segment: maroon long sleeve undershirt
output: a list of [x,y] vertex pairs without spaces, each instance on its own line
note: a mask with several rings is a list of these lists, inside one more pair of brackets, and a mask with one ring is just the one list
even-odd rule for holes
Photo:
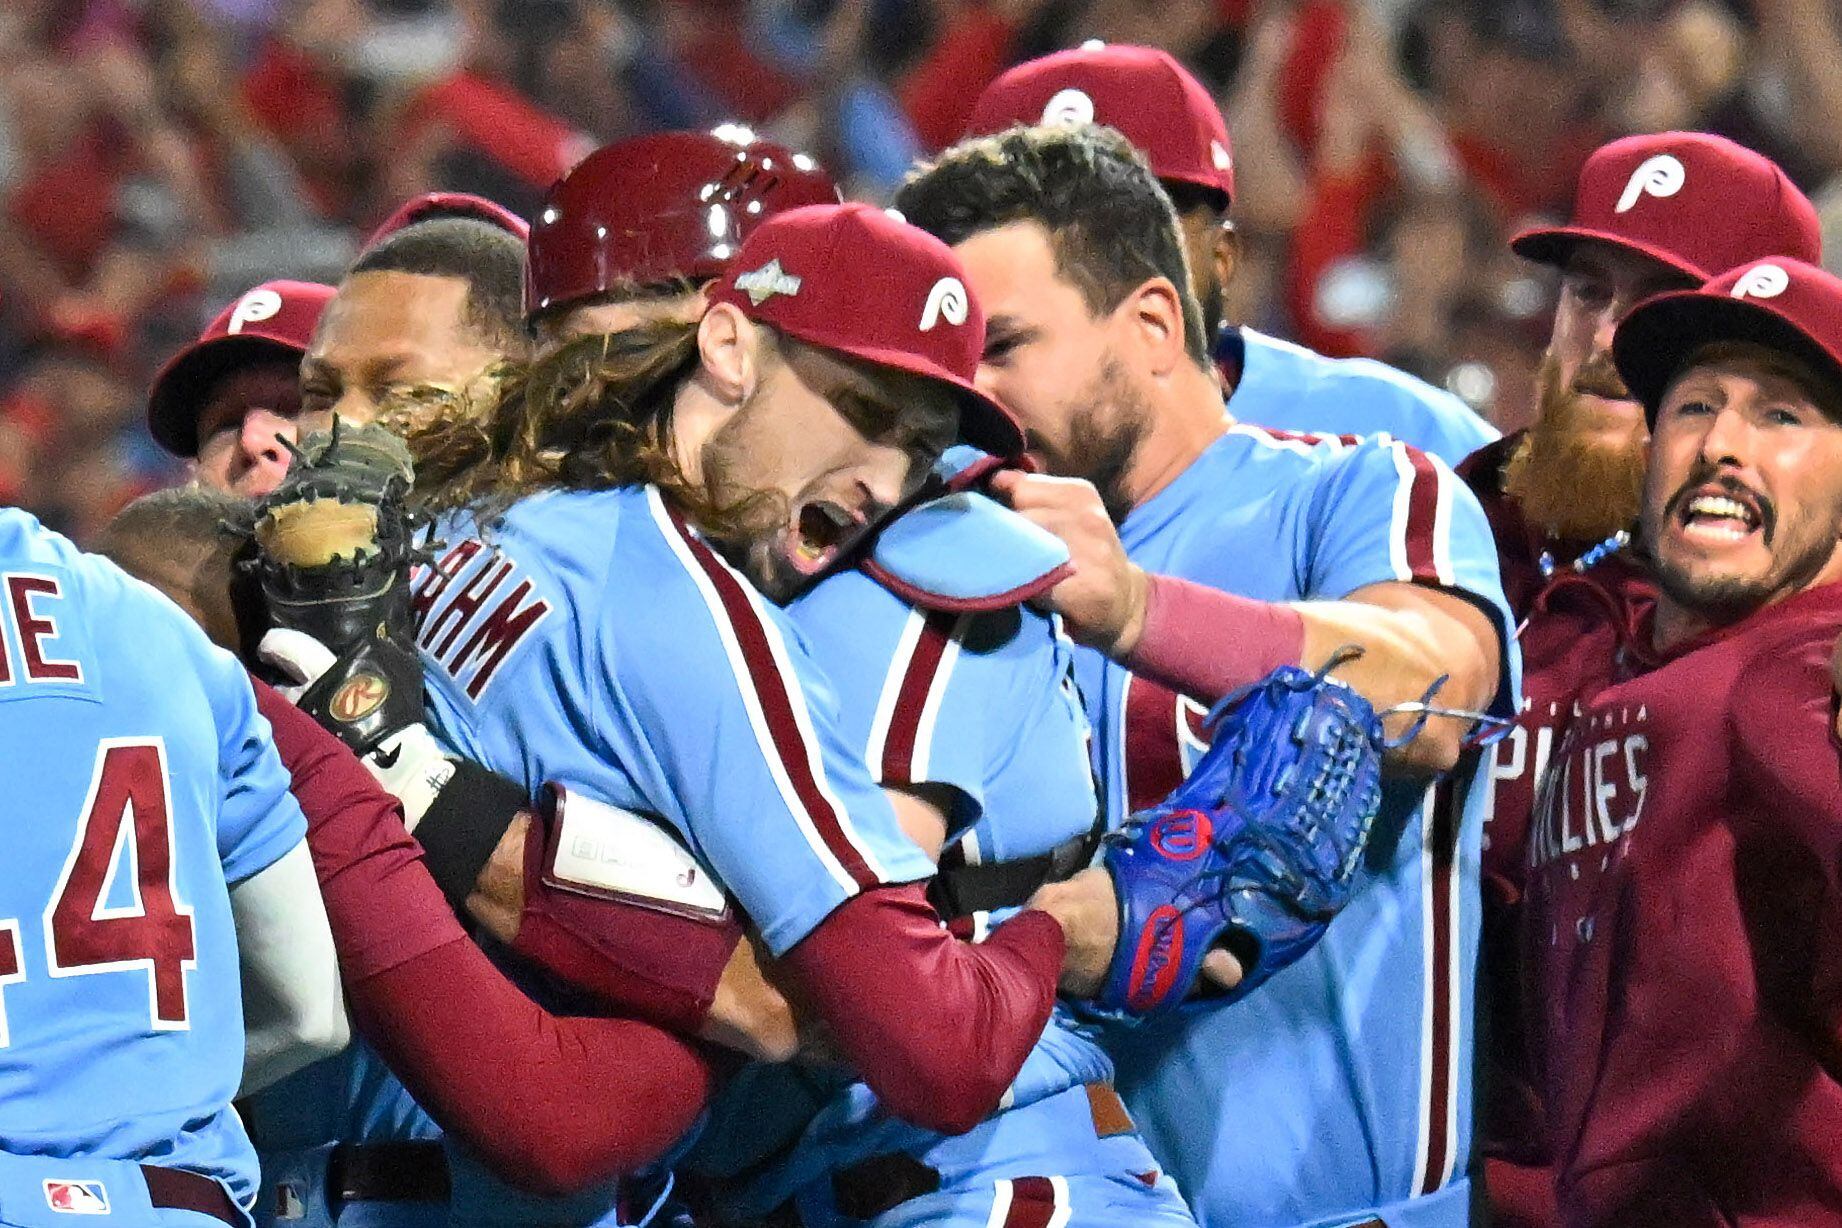
[[1046,913],[1029,911],[1017,915],[975,947],[944,930],[920,883],[871,889],[845,902],[782,959],[801,990],[831,1028],[843,1054],[893,1114],[922,1127],[953,1134],[966,1132],[991,1115],[1049,1021],[1065,945],[1062,927]]
[[273,726],[278,752],[293,776],[293,791],[309,821],[309,840],[356,1023],[423,1108],[501,1177],[534,1193],[563,1194],[654,1162],[690,1128],[712,1091],[713,1068],[691,1044],[652,1026],[623,1020],[555,1017],[529,1000],[467,939],[423,865],[420,849],[402,827],[399,808],[344,746],[268,687],[255,683],[258,707]]

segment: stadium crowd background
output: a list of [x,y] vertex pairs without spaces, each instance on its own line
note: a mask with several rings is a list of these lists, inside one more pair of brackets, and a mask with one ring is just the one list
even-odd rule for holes
[[1819,201],[1829,233],[1842,229],[1842,5],[1832,0],[7,0],[0,8],[0,504],[21,504],[83,542],[129,499],[179,476],[143,426],[150,372],[237,292],[273,276],[335,281],[364,233],[407,196],[439,187],[481,192],[528,216],[545,186],[596,145],[647,131],[737,122],[822,158],[857,199],[884,200],[913,161],[952,142],[981,88],[1008,64],[1089,38],[1158,45],[1179,56],[1216,90],[1233,131],[1238,193],[1233,212],[1247,245],[1229,316],[1336,354],[1374,354],[1454,390],[1507,431],[1524,424],[1552,306],[1551,280],[1509,253],[1506,236],[1535,217],[1564,215],[1581,161],[1597,143],[1622,133],[1692,127],[1727,134],[1770,155]]

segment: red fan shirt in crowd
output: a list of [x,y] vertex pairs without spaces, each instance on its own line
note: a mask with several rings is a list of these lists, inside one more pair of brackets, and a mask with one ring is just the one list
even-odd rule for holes
[[1543,1077],[1563,1222],[1571,1228],[1806,1225],[1838,1222],[1842,1207],[1842,778],[1833,730],[1829,656],[1842,620],[1842,584],[1810,589],[1671,651],[1603,690],[1583,708],[1544,781],[1533,829],[1524,932],[1531,1012],[1542,1020],[1535,1056]]

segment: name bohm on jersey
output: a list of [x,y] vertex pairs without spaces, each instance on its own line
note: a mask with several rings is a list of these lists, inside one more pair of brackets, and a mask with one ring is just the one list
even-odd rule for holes
[[417,644],[427,659],[444,671],[469,698],[477,702],[500,666],[551,612],[551,604],[536,593],[534,584],[509,558],[474,538],[455,543],[431,566],[419,570],[412,580],[412,602]]

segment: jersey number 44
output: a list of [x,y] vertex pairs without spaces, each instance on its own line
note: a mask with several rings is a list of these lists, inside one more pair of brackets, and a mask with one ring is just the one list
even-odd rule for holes
[[[77,820],[74,842],[41,916],[47,966],[52,977],[135,972],[147,976],[151,1028],[157,1031],[185,1030],[189,1025],[184,972],[196,966],[193,911],[179,899],[173,843],[173,816],[164,744],[157,739],[105,739],[100,743],[86,802]],[[4,986],[25,980],[21,920],[0,918],[0,1048],[9,1044]],[[129,903],[108,903],[123,893],[115,879],[126,874]]]

